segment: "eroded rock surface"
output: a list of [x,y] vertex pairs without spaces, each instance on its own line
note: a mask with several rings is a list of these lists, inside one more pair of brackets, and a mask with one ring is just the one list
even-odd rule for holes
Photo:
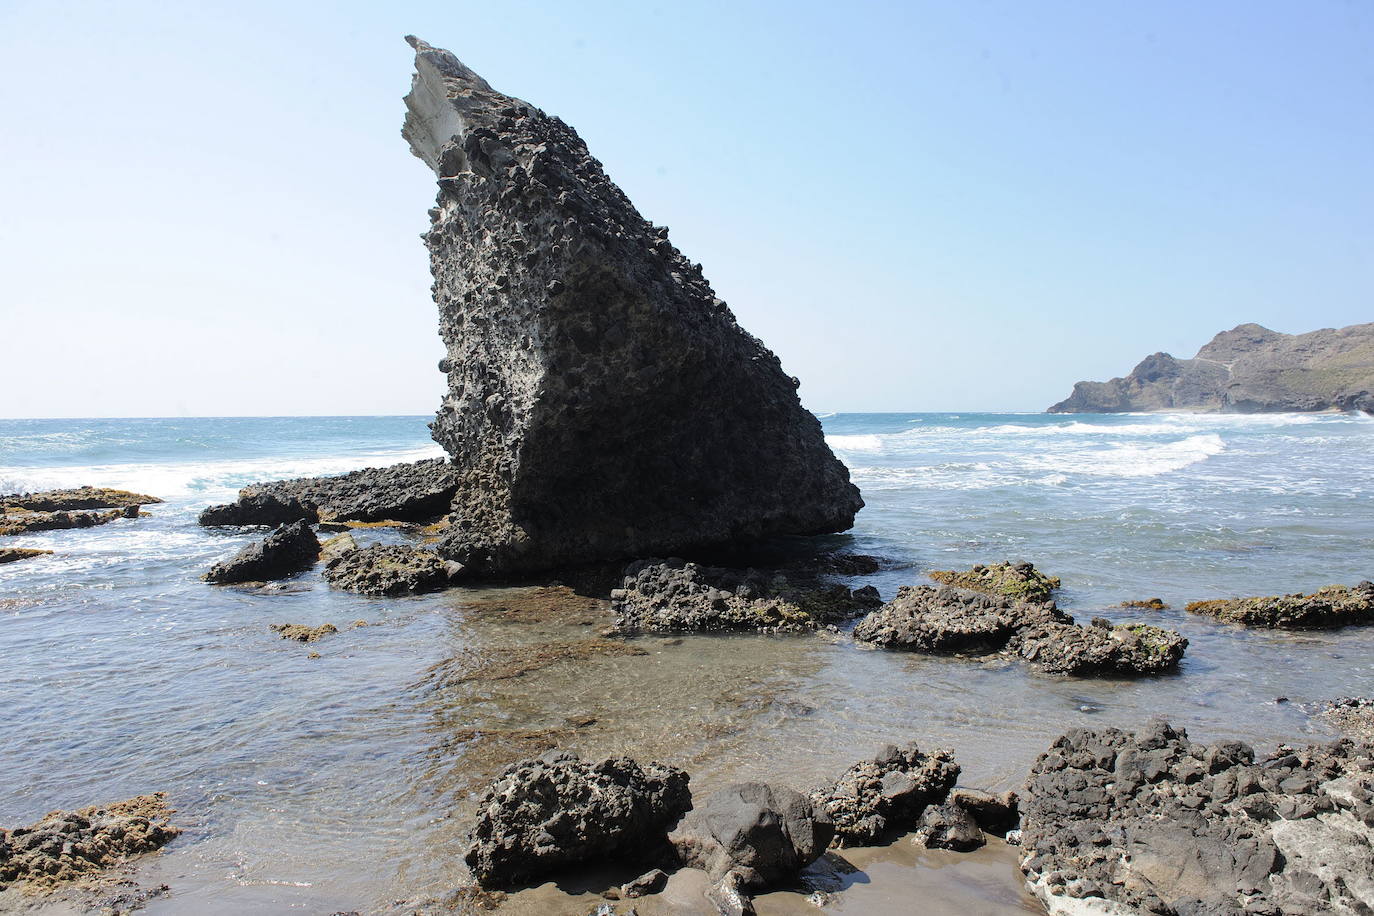
[[1245,413],[1283,411],[1361,410],[1374,413],[1374,323],[1314,331],[1299,335],[1281,334],[1252,323],[1220,333],[1191,359],[1178,359],[1163,351],[1145,358],[1128,376],[1104,382],[1077,382],[1070,397],[1049,408],[1049,412],[1130,412],[1160,410],[1215,411]]
[[668,828],[692,805],[687,774],[675,768],[654,762],[641,765],[624,756],[589,764],[569,752],[554,752],[509,766],[479,800],[477,821],[465,850],[465,862],[484,887],[509,887],[534,880],[552,870],[582,863],[640,859],[662,849]]
[[128,507],[104,511],[55,511],[49,512],[7,508],[0,511],[0,535],[14,535],[54,530],[62,530],[94,527],[125,518],[139,518],[139,505],[132,505]]
[[705,870],[717,882],[733,876],[732,884],[746,891],[758,890],[792,877],[824,853],[834,833],[828,817],[805,796],[787,787],[754,782],[737,784],[718,791],[698,803],[671,832],[669,839],[683,864]]
[[200,514],[199,523],[205,526],[238,525],[277,525],[294,521],[432,521],[448,511],[458,484],[458,474],[446,459],[431,459],[381,468],[369,468],[337,476],[303,478],[256,484],[243,488],[234,503],[208,507]]
[[1060,578],[1046,575],[1027,562],[1013,563],[1008,561],[989,565],[976,565],[966,571],[935,570],[928,572],[929,577],[943,584],[1030,602],[1045,602],[1050,600],[1054,591],[1061,586]]
[[304,643],[311,643],[338,632],[337,626],[327,623],[313,627],[301,624],[280,623],[270,625],[270,629],[284,639],[292,640]]
[[279,579],[308,568],[316,562],[320,552],[320,544],[314,532],[305,521],[296,521],[279,527],[262,540],[247,545],[234,556],[213,566],[202,578],[209,583],[226,584]]
[[0,509],[19,509],[36,512],[50,512],[137,507],[164,502],[161,498],[117,489],[84,486],[82,487],[0,496]]
[[625,634],[723,630],[803,631],[851,618],[882,603],[873,587],[849,588],[797,571],[739,569],[705,566],[676,558],[640,561],[628,567],[621,588],[612,591],[612,607],[617,616],[617,629]]
[[903,747],[888,745],[873,756],[851,766],[831,785],[811,793],[811,801],[833,824],[836,844],[841,846],[869,844],[890,833],[912,828],[927,805],[943,803],[957,780],[960,769],[949,750],[939,749],[929,753],[922,752],[914,742]]
[[928,848],[947,849],[958,852],[973,851],[986,843],[982,830],[973,815],[959,804],[950,801],[942,804],[930,806],[924,810],[916,825],[915,840]]
[[862,502],[845,469],[826,446],[819,421],[798,402],[797,385],[763,344],[743,330],[694,265],[670,243],[667,230],[647,222],[608,177],[572,128],[523,101],[501,94],[449,53],[410,37],[417,64],[403,132],[414,153],[437,173],[439,189],[427,240],[446,356],[441,363],[449,389],[431,429],[461,472],[453,515],[439,552],[483,574],[530,570],[602,560],[665,555],[688,548],[748,541],[772,534],[816,534],[849,529]]
[[49,550],[37,549],[15,548],[0,547],[0,564],[10,563],[43,555],[51,555],[53,552]]
[[1282,747],[1258,762],[1251,747],[1233,741],[1207,745],[1191,742],[1185,733],[1157,720],[1136,734],[1114,729],[1076,729],[1057,739],[1033,766],[1022,805],[1023,873],[1052,913],[1265,914],[1368,913],[1374,900],[1374,747],[1349,741],[1300,749]]
[[1143,624],[1114,624],[1098,618],[1084,628],[1051,602],[1035,603],[948,587],[903,586],[893,600],[867,615],[854,629],[854,638],[884,648],[936,653],[981,654],[1002,651],[1026,660],[1047,673],[1070,675],[1151,674],[1176,668],[1186,649],[1188,640],[1174,632]]
[[369,595],[395,595],[431,592],[447,587],[453,569],[435,553],[406,545],[377,545],[338,553],[326,562],[324,576],[333,586]]
[[1190,603],[1186,607],[1187,611],[1211,616],[1223,621],[1256,627],[1283,629],[1313,629],[1374,624],[1374,582],[1364,581],[1353,587],[1338,585],[1325,587],[1310,595],[1296,594],[1277,596],[1209,600]]
[[94,806],[70,812],[52,812],[31,826],[0,831],[0,890],[19,882],[39,891],[87,877],[134,856],[160,848],[182,832],[166,820],[174,811],[166,806],[164,794],[160,793],[138,797],[110,805]]

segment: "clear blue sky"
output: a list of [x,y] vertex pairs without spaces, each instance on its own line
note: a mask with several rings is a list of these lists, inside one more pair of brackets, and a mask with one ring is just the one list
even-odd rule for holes
[[423,243],[433,180],[398,135],[412,66],[406,32],[451,50],[498,87],[572,123],[647,218],[666,225],[746,326],[777,351],[811,407],[822,410],[1038,410],[1066,395],[1074,380],[1119,375],[1155,349],[1189,356],[1216,331],[1252,320],[1289,333],[1374,319],[1374,3],[1354,2],[522,3],[175,3],[0,0],[0,416],[430,413],[440,399],[439,344]]

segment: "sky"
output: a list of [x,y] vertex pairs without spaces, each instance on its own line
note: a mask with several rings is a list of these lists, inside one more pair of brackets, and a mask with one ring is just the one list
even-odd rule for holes
[[802,400],[816,411],[1037,411],[1067,395],[1074,381],[1122,375],[1155,350],[1189,357],[1216,332],[1251,321],[1288,333],[1374,321],[1374,4],[1362,0],[1153,2],[590,2],[188,3],[0,1],[0,417],[430,414],[442,397],[441,348],[424,244],[434,178],[398,135],[413,64],[405,33],[450,49],[493,85],[571,123],[645,217],[664,226],[738,316],[802,381]]

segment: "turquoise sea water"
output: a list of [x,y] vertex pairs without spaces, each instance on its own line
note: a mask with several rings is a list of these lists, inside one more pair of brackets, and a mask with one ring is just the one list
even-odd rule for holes
[[[312,573],[280,593],[206,587],[198,574],[255,535],[198,528],[195,513],[252,482],[438,456],[422,417],[0,421],[0,492],[89,484],[123,487],[164,497],[147,518],[85,530],[6,538],[7,545],[53,549],[54,556],[0,566],[0,760],[0,825],[27,823],[46,811],[165,789],[189,832],[146,869],[174,892],[149,912],[329,912],[442,890],[463,880],[457,849],[474,786],[490,761],[520,752],[536,734],[589,754],[625,752],[682,764],[700,788],[739,778],[784,779],[802,788],[881,741],[912,740],[953,746],[971,786],[1013,787],[1052,737],[1072,725],[1132,725],[1162,713],[1204,738],[1239,737],[1263,745],[1325,736],[1300,704],[1343,694],[1374,694],[1374,629],[1312,634],[1249,633],[1182,613],[1112,610],[1119,601],[1159,596],[1176,608],[1201,597],[1298,591],[1374,577],[1374,420],[1361,416],[1012,415],[932,414],[823,415],[827,436],[868,502],[852,533],[833,536],[834,544],[887,557],[894,567],[869,580],[887,597],[929,569],[1028,558],[1065,581],[1060,603],[1075,616],[1141,617],[1182,631],[1192,642],[1179,675],[1138,681],[1048,679],[1005,661],[934,658],[868,651],[844,638],[690,637],[675,645],[642,640],[646,655],[553,665],[518,678],[437,677],[431,669],[477,671],[482,660],[596,635],[597,615],[519,616],[505,607],[529,590],[463,590],[405,600],[377,600],[331,591]],[[951,869],[940,872],[980,902],[968,912],[1011,912],[1027,905],[1006,862],[972,858],[1005,884]],[[347,623],[371,622],[305,649],[269,634],[269,622]],[[887,912],[883,888],[911,892],[892,876],[845,891],[828,912]],[[568,717],[596,717],[595,725],[568,731]],[[919,886],[925,866],[898,869]]]

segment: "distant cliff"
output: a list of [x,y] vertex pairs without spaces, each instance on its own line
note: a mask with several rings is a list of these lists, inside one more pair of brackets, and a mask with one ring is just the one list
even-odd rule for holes
[[1178,359],[1161,351],[1145,358],[1128,376],[1103,382],[1077,382],[1070,397],[1048,408],[1053,413],[1171,411],[1246,413],[1357,410],[1374,413],[1374,322],[1337,329],[1323,329],[1300,335],[1282,334],[1252,323],[1219,333],[1191,359]]

